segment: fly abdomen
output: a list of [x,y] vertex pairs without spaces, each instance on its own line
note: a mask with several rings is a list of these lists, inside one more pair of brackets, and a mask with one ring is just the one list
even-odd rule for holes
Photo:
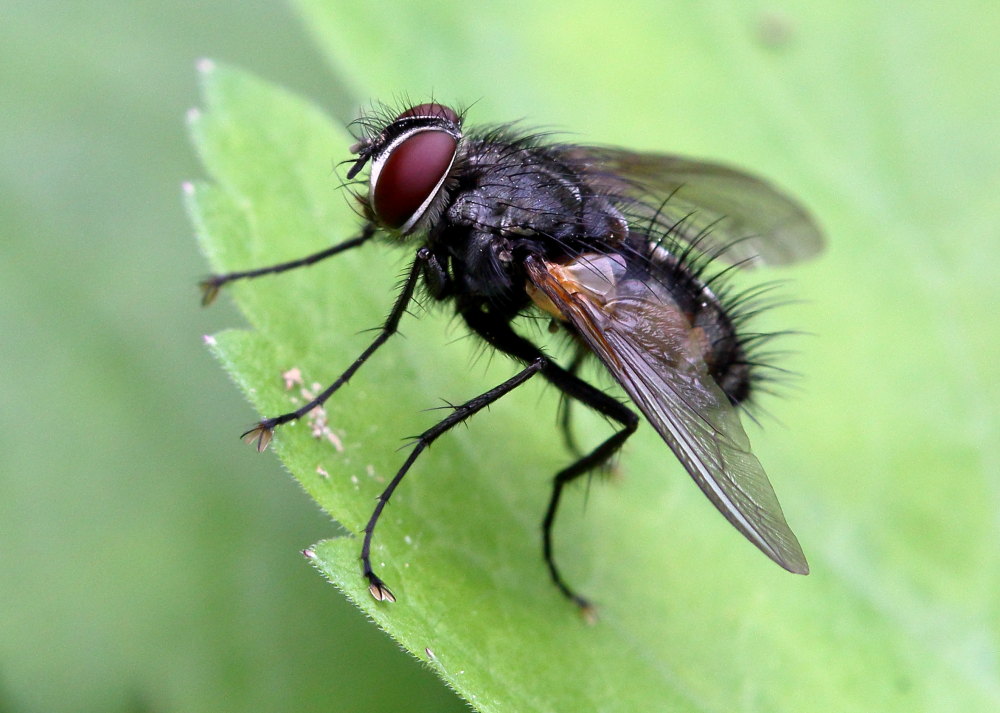
[[751,368],[738,327],[739,318],[727,304],[727,299],[713,291],[704,277],[709,261],[705,258],[692,256],[688,250],[681,257],[669,251],[659,242],[649,243],[649,280],[669,292],[673,300],[687,317],[693,329],[701,335],[702,356],[711,376],[735,406],[749,398],[752,388]]

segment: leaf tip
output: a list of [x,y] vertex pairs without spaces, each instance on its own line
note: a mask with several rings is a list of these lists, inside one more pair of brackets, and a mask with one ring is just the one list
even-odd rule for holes
[[206,74],[210,73],[215,70],[216,64],[214,61],[208,58],[200,58],[196,63],[196,68],[199,73]]

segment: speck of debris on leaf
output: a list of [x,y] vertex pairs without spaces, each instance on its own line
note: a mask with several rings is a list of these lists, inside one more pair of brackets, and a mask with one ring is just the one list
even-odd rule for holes
[[[321,406],[317,406],[308,413],[305,418],[313,437],[317,439],[327,439],[339,453],[344,451],[344,447],[339,435],[329,426],[326,410]],[[286,390],[290,390],[295,386],[304,383],[300,368],[294,367],[284,372],[282,376]],[[316,385],[313,391],[302,386],[299,391],[299,395],[307,402],[315,399],[320,387]],[[292,402],[299,404],[298,398],[293,395]]]
[[284,372],[281,375],[284,381],[286,390],[291,390],[296,385],[302,385],[303,381],[300,369],[296,367],[294,367]]

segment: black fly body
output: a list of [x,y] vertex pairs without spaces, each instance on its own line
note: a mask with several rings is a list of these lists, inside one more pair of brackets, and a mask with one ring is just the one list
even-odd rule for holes
[[[568,433],[568,414],[562,419],[575,460],[557,474],[543,520],[543,556],[556,587],[585,610],[590,604],[564,580],[554,558],[552,531],[564,486],[606,464],[636,429],[640,419],[633,410],[578,376],[579,357],[564,369],[514,327],[526,317],[542,315],[567,333],[581,354],[596,356],[666,443],[702,491],[736,529],[775,562],[792,573],[808,573],[807,561],[741,425],[739,412],[762,380],[759,349],[768,335],[748,332],[743,325],[766,301],[767,287],[730,296],[725,279],[731,270],[792,263],[813,256],[823,247],[820,231],[798,203],[764,181],[722,165],[674,156],[553,142],[547,135],[522,133],[512,126],[465,131],[463,114],[439,103],[424,103],[397,111],[385,109],[357,121],[361,131],[347,175],[355,189],[363,225],[356,237],[301,259],[264,268],[212,276],[203,282],[203,302],[208,305],[225,283],[309,265],[382,235],[415,253],[386,321],[368,348],[323,392],[297,410],[264,420],[243,436],[263,451],[277,426],[300,418],[329,399],[394,332],[419,285],[432,300],[449,303],[471,332],[523,366],[513,377],[450,411],[444,419],[417,438],[407,459],[385,488],[364,530],[360,562],[371,593],[379,601],[395,601],[393,594],[373,570],[370,560],[372,536],[384,507],[420,453],[445,432],[540,373],[568,401],[578,401],[617,425],[617,431],[595,447],[580,450]],[[367,181],[354,181],[367,166]]]

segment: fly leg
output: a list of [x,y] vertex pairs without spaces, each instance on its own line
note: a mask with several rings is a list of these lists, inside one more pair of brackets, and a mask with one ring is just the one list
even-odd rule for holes
[[[620,402],[581,379],[573,373],[546,359],[541,371],[543,377],[559,389],[566,397],[579,401],[605,416],[621,424],[622,428],[586,455],[580,457],[568,467],[558,472],[553,480],[553,489],[542,524],[543,555],[552,580],[561,593],[580,607],[587,617],[593,611],[589,601],[574,591],[565,581],[555,561],[552,535],[557,511],[565,486],[582,475],[601,467],[615,454],[638,427],[639,419],[636,414]],[[539,347],[513,331],[508,322],[472,308],[460,310],[469,327],[497,349],[525,363],[530,363],[544,355]]]
[[274,428],[285,423],[299,419],[323,404],[342,386],[348,381],[365,361],[397,331],[399,322],[413,296],[416,285],[422,275],[427,270],[437,266],[437,260],[428,248],[421,248],[417,254],[391,311],[377,337],[345,371],[340,377],[315,398],[296,410],[276,417],[263,419],[254,427],[240,436],[248,443],[256,442],[258,452],[263,451],[270,442]]
[[[569,396],[564,393],[559,405],[559,425],[563,435],[564,445],[571,454],[578,458],[583,456],[583,452],[576,440],[572,428],[572,419],[571,415],[573,402]],[[569,374],[576,377],[587,353],[583,349],[579,349],[566,369]]]
[[274,274],[300,267],[309,266],[333,255],[361,245],[373,237],[376,231],[376,226],[370,222],[364,228],[361,234],[351,239],[337,244],[318,252],[299,259],[265,267],[251,270],[211,275],[200,282],[202,293],[202,305],[207,306],[212,303],[223,286],[235,280],[258,277],[263,275]]
[[492,389],[455,408],[447,417],[415,439],[415,444],[409,456],[379,497],[375,508],[365,528],[361,554],[363,574],[369,581],[369,591],[376,600],[393,602],[396,598],[380,578],[373,571],[370,560],[371,541],[375,528],[385,506],[395,490],[422,451],[431,445],[439,436],[499,399],[525,382],[540,371],[544,370],[547,361],[546,357],[540,355],[516,375]]
[[558,507],[565,486],[586,473],[602,468],[636,430],[639,420],[635,413],[613,398],[566,372],[559,376],[543,372],[545,376],[570,398],[575,399],[620,423],[622,428],[588,454],[581,457],[569,466],[556,474],[550,499],[542,524],[543,542],[543,555],[553,581],[562,593],[588,614],[592,608],[589,601],[575,592],[567,585],[556,564],[553,552],[553,528]]

